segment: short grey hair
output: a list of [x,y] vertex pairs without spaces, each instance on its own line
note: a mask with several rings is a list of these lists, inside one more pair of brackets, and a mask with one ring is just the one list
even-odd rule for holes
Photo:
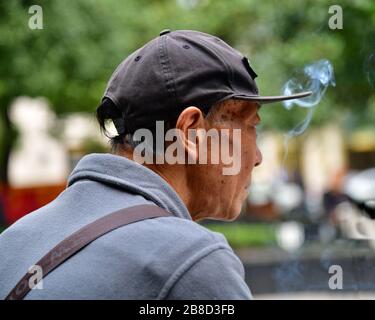
[[[106,107],[106,111],[105,114],[98,109],[96,115],[97,120],[99,123],[101,131],[109,138],[112,153],[118,153],[121,149],[126,148],[134,149],[142,143],[147,148],[156,156],[159,152],[163,152],[166,150],[156,150],[157,145],[154,140],[151,147],[148,141],[144,141],[135,139],[134,133],[129,133],[119,134],[115,136],[110,136],[106,127],[107,121],[118,117],[118,109],[113,103],[109,103]],[[213,121],[217,121],[216,116],[222,107],[227,104],[228,100],[223,100],[225,101],[218,102],[212,105],[212,106],[206,114],[204,114],[205,118]],[[164,122],[164,136],[168,130],[173,129],[176,127],[178,116],[177,118],[165,121]],[[153,137],[156,138],[156,126],[153,127],[145,128],[151,131]],[[114,114],[117,117],[113,117]]]

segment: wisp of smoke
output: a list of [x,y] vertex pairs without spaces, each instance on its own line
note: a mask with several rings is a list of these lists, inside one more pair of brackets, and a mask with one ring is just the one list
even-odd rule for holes
[[303,133],[311,122],[315,107],[318,105],[325,93],[329,85],[334,86],[336,85],[334,75],[333,67],[329,60],[323,59],[304,66],[302,69],[295,72],[294,77],[286,82],[283,88],[283,94],[288,95],[304,91],[311,91],[313,94],[308,97],[283,102],[284,107],[288,110],[290,110],[295,106],[309,109],[308,110],[306,117],[292,129],[286,133],[284,143],[284,150],[285,148],[283,164],[284,164],[287,156],[289,139]]
[[363,68],[368,82],[372,88],[375,88],[375,53],[373,53],[369,55],[364,62]]

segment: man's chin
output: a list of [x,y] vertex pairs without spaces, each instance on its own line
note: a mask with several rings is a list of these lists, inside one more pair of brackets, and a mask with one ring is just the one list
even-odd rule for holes
[[236,220],[239,216],[241,212],[241,206],[239,206],[239,208],[235,210],[231,216],[229,217],[227,221],[232,221]]

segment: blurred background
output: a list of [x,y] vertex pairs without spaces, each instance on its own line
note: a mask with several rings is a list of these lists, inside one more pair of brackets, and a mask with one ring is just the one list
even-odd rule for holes
[[[94,115],[108,80],[115,67],[130,53],[159,34],[162,29],[194,29],[218,36],[246,55],[258,75],[257,81],[261,94],[280,94],[308,89],[314,92],[313,97],[291,104],[277,104],[261,108],[258,142],[264,158],[261,166],[255,169],[252,186],[239,220],[229,223],[213,221],[201,222],[205,227],[223,233],[244,263],[247,282],[256,298],[313,298],[375,298],[375,118],[375,2],[371,0],[339,0],[331,10],[332,1],[214,0],[131,0],[29,1],[13,0],[0,3],[0,232],[19,218],[53,200],[65,187],[67,177],[76,163],[83,155],[93,152],[110,152],[107,140],[99,134]],[[42,26],[36,18],[33,4],[42,9]]]

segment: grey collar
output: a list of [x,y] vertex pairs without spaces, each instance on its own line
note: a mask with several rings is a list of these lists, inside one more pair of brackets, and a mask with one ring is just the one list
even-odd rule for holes
[[185,205],[171,186],[162,178],[157,174],[144,166],[139,164],[124,157],[110,154],[97,154],[93,153],[85,156],[79,161],[69,177],[67,185],[69,187],[79,180],[86,179],[102,182],[113,187],[141,195],[148,200],[165,209],[177,217],[184,218],[192,221],[192,219]]

